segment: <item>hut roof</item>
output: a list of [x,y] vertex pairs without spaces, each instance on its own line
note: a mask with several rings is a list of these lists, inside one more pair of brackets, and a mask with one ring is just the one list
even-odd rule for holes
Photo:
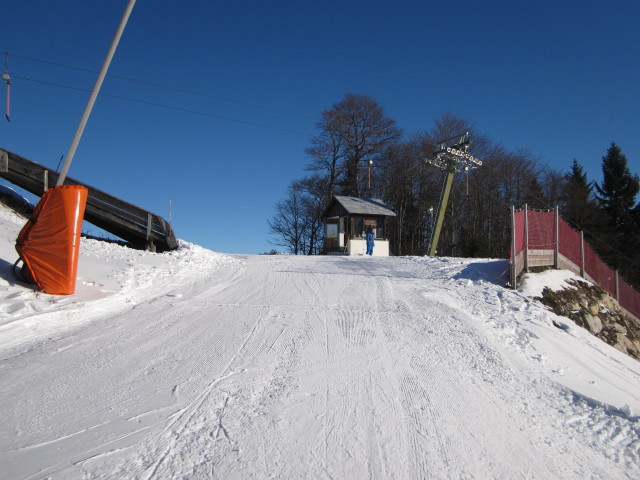
[[323,214],[323,218],[334,216],[332,207],[337,203],[342,207],[347,214],[377,215],[388,216],[396,216],[396,214],[386,205],[379,199],[363,198],[343,196],[334,196]]

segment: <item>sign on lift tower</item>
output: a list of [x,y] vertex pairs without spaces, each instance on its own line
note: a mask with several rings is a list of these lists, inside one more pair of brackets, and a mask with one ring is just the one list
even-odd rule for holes
[[436,227],[432,229],[428,255],[435,256],[453,179],[455,173],[463,169],[476,168],[483,164],[480,160],[467,153],[471,143],[469,136],[469,131],[438,143],[436,150],[431,158],[427,158],[426,162],[444,170],[446,174],[440,200],[437,214]]

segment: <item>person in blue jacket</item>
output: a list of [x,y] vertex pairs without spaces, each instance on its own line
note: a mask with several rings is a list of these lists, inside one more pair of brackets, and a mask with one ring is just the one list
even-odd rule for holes
[[372,227],[369,227],[367,231],[366,238],[366,248],[367,246],[366,254],[368,255],[372,255],[373,251],[374,244],[374,240],[375,236],[373,232]]

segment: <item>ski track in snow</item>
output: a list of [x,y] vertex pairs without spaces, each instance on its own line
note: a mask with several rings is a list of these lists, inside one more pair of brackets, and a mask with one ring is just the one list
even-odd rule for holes
[[306,257],[272,256],[230,257],[185,243],[173,254],[153,255],[83,240],[78,293],[69,297],[37,296],[8,280],[7,267],[0,279],[0,361],[2,429],[0,436],[0,461],[8,478],[303,478],[326,479],[392,478],[457,479],[639,478],[640,474],[640,370],[637,363],[571,325],[566,331],[552,327],[552,318],[567,324],[520,294],[502,288],[507,262],[428,258]]

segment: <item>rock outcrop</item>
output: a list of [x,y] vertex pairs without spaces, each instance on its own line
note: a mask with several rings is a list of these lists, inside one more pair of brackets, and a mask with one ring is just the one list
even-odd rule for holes
[[640,361],[640,322],[622,312],[617,302],[606,292],[598,286],[577,280],[568,280],[571,288],[555,291],[545,287],[542,293],[542,297],[535,298],[548,307],[558,315],[567,317],[610,345]]

